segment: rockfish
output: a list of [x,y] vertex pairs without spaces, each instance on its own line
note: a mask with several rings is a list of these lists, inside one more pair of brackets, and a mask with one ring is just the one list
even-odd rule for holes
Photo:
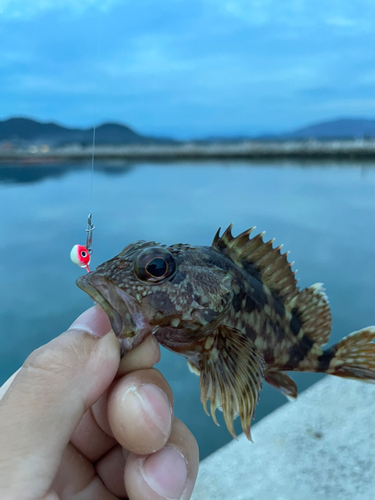
[[221,408],[229,431],[234,436],[233,419],[239,415],[245,435],[250,439],[250,425],[264,380],[290,398],[297,398],[297,384],[285,373],[289,371],[318,372],[370,382],[375,380],[375,327],[371,326],[353,333],[328,349],[322,347],[328,341],[331,330],[331,312],[323,286],[319,283],[300,290],[287,257],[288,253],[281,254],[281,246],[273,249],[273,240],[263,242],[263,233],[251,238],[252,228],[235,237],[231,234],[232,224],[220,237],[220,228],[210,247],[179,244],[168,246],[142,240],[129,245],[117,256],[101,265],[93,272],[77,279],[77,285],[102,307],[109,317],[114,332],[119,339],[123,351],[130,350],[152,333],[163,346],[185,357],[191,370],[200,376],[201,400],[206,411],[206,402],[210,401],[211,414],[216,424],[215,409]]

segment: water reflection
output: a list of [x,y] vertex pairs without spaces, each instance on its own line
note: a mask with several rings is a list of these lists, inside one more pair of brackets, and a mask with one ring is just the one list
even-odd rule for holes
[[[332,343],[352,331],[375,323],[375,312],[373,308],[375,264],[375,171],[357,163],[342,163],[298,164],[285,161],[279,164],[236,162],[226,162],[163,164],[111,164],[103,162],[95,164],[93,208],[95,226],[93,266],[111,258],[130,242],[140,239],[160,241],[168,244],[182,242],[204,245],[210,244],[218,227],[234,222],[234,235],[254,225],[290,251],[302,288],[318,281],[325,284],[332,308],[334,325]],[[89,298],[75,286],[75,279],[82,272],[70,262],[69,253],[72,246],[85,240],[85,230],[90,199],[90,162],[80,165],[0,167],[0,277],[0,342],[0,384],[14,371],[31,351],[64,330],[83,309],[91,305]],[[180,357],[164,350],[160,368],[174,390],[177,416],[183,419],[198,438],[202,457],[231,439],[224,426],[217,428],[203,412],[200,404],[198,379],[187,371],[186,362]],[[256,412],[257,420],[284,402],[283,396],[266,385]],[[319,379],[317,375],[296,374],[295,378],[300,390]]]
[[[0,183],[9,184],[26,184],[39,182],[49,178],[60,178],[76,171],[91,169],[91,163],[85,162],[80,164],[60,164],[52,163],[41,166],[29,165],[11,164],[4,166],[0,164]],[[124,162],[114,164],[97,162],[95,165],[95,172],[101,172],[114,176],[123,174],[131,171],[134,165]]]

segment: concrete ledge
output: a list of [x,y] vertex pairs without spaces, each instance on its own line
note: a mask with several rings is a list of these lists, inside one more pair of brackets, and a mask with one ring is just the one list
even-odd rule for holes
[[248,442],[243,434],[239,438],[219,450],[202,462],[193,500],[375,500],[375,385],[331,377],[327,377],[300,395],[296,403],[288,403],[259,422],[252,430],[253,444]]

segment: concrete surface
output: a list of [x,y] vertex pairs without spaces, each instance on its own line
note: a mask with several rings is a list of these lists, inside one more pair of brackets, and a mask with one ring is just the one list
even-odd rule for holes
[[254,443],[249,443],[242,433],[238,441],[233,441],[204,460],[201,465],[193,500],[355,500],[375,500],[375,385],[331,377],[327,377],[300,395],[296,403],[288,403],[263,419],[251,429]]

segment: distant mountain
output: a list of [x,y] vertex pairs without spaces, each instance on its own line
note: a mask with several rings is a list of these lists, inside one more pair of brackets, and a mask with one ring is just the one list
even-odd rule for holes
[[242,142],[250,139],[254,139],[266,142],[271,141],[277,141],[277,142],[294,139],[315,139],[319,140],[334,139],[347,139],[373,137],[375,138],[375,119],[353,119],[348,118],[344,119],[338,119],[324,122],[320,122],[294,130],[282,133],[264,133],[260,135],[253,136],[247,135],[239,135],[227,137],[223,136],[212,136],[194,142],[199,142],[203,144],[215,142],[217,143],[236,142]]
[[[0,122],[0,143],[10,142],[14,145],[20,146],[39,145],[46,144],[53,147],[76,143],[83,145],[91,145],[93,137],[93,128],[71,128],[62,126],[52,122],[46,123],[26,118],[11,118]],[[271,140],[307,139],[354,138],[375,137],[375,119],[338,119],[314,124],[279,135],[263,135],[256,138],[267,141]],[[149,137],[139,134],[129,127],[118,123],[105,123],[96,127],[96,144],[101,145],[142,144],[171,144],[179,142],[172,139]],[[250,138],[239,136],[230,138],[220,137],[212,137],[195,142],[207,143],[218,142],[241,142]]]
[[375,119],[351,119],[340,119],[313,124],[282,135],[283,137],[292,138],[315,138],[319,139],[332,138],[356,138],[370,136],[375,137]]
[[[43,123],[35,120],[24,118],[11,118],[0,122],[0,142],[10,142],[20,144],[46,144],[50,146],[56,146],[73,143],[88,144],[92,144],[93,134],[93,128],[72,128],[64,127],[55,123]],[[104,123],[96,128],[96,144],[139,144],[163,142],[173,142],[172,140],[147,137],[137,133],[129,127],[118,123]]]

